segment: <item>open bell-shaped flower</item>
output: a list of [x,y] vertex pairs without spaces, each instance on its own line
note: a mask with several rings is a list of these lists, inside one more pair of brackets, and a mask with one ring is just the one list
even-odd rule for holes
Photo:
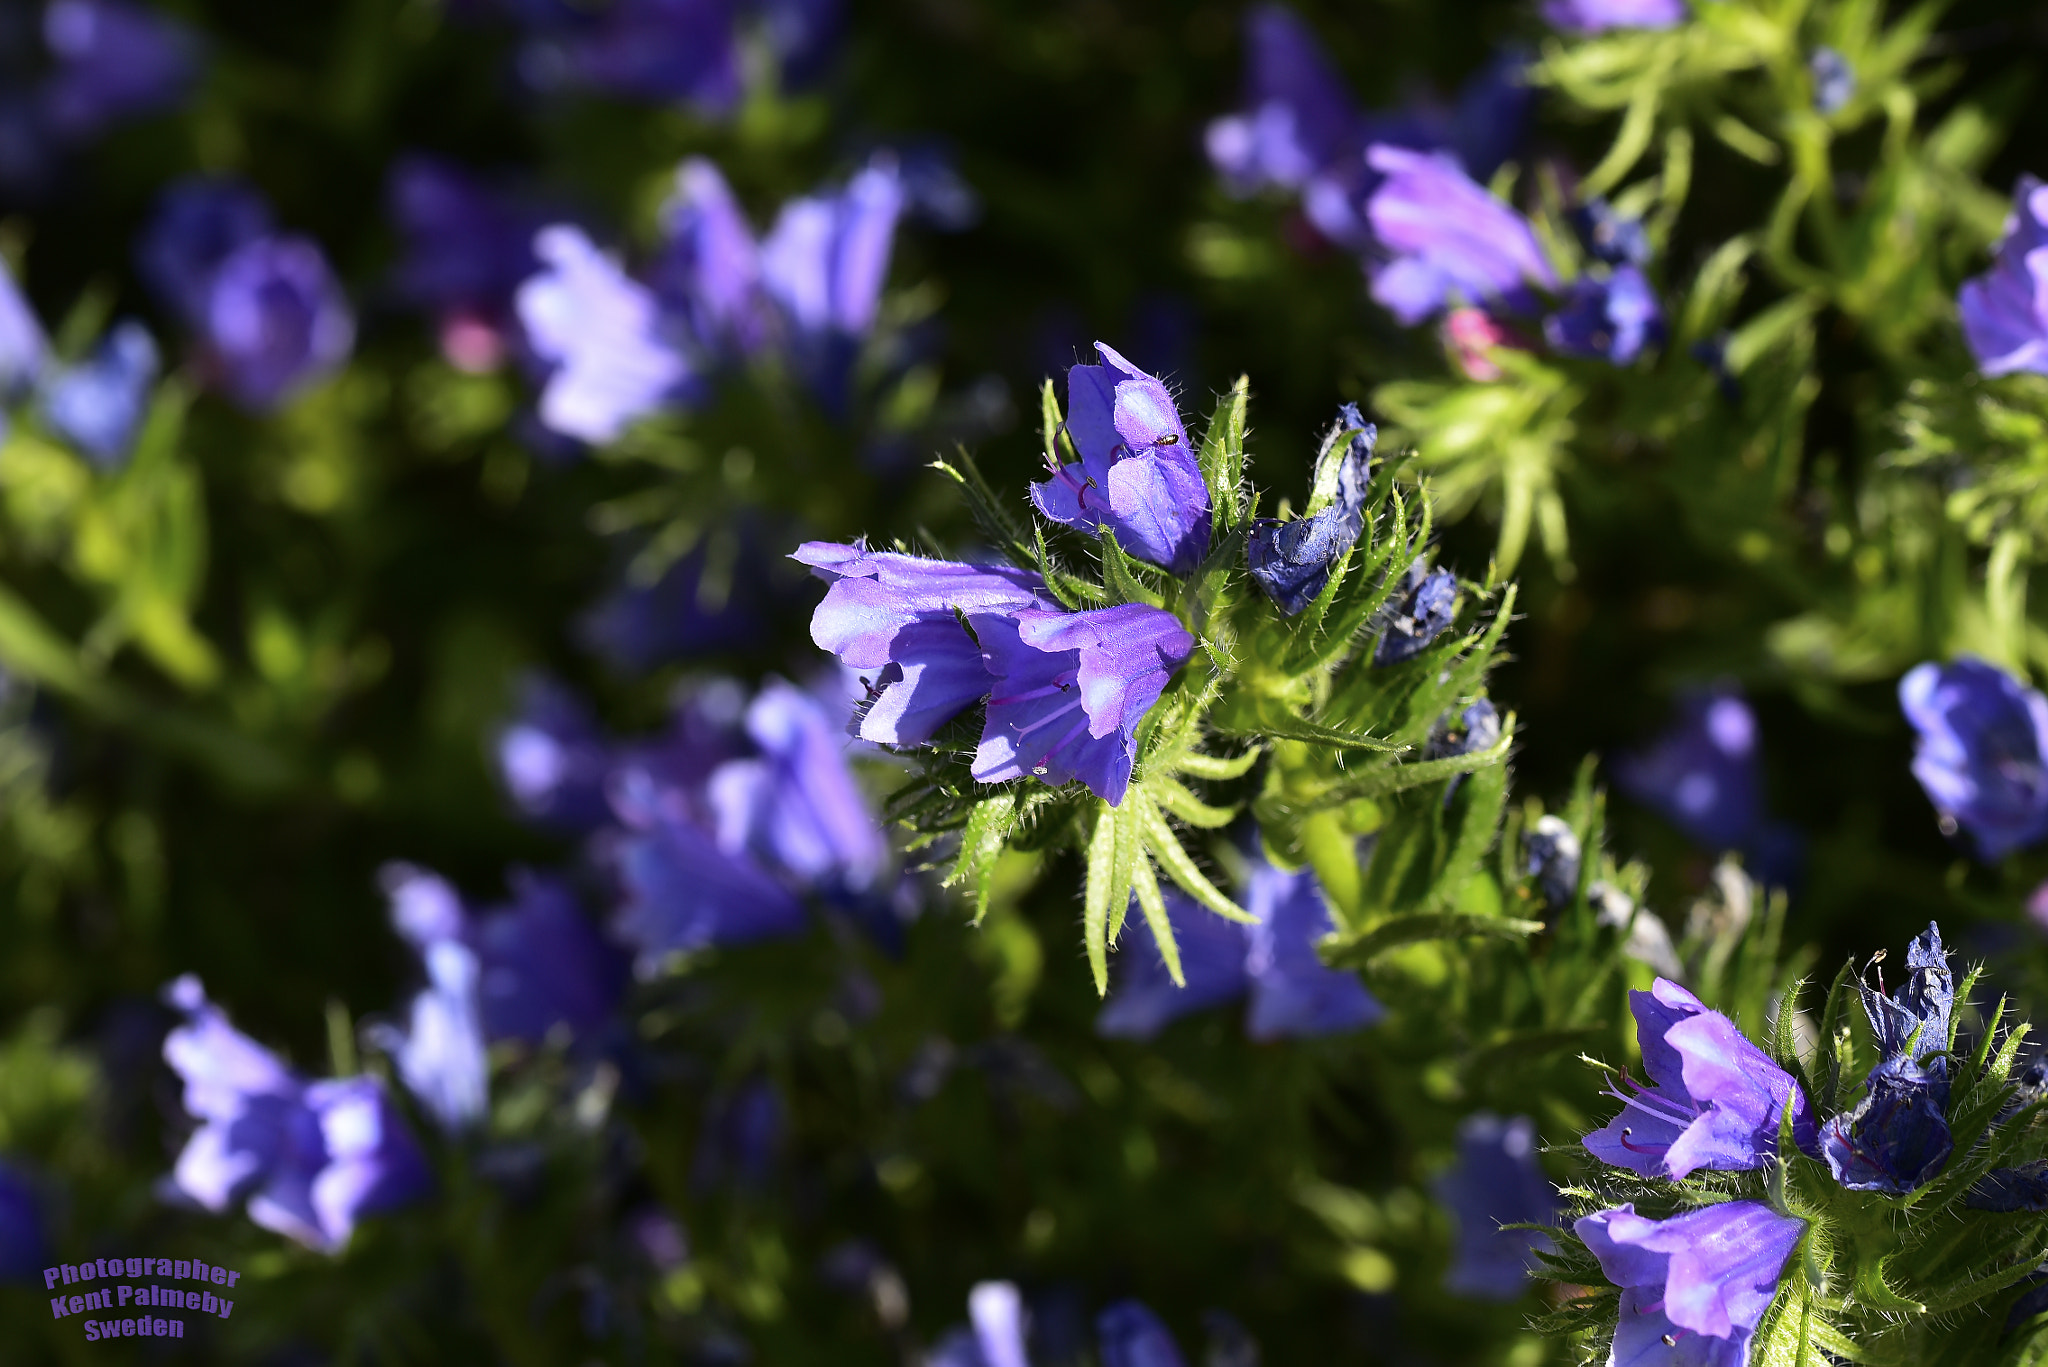
[[1619,1318],[1608,1363],[1636,1367],[1747,1367],[1751,1337],[1776,1293],[1782,1271],[1805,1230],[1805,1222],[1757,1201],[1738,1200],[1692,1210],[1661,1222],[1636,1214],[1632,1204],[1582,1218],[1573,1226],[1612,1283],[1622,1288]]

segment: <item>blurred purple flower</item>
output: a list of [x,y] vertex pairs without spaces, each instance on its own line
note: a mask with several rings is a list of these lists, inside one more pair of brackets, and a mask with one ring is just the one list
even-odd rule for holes
[[685,322],[694,343],[710,356],[743,357],[758,351],[766,340],[768,320],[764,312],[760,253],[753,232],[718,167],[707,159],[693,156],[678,169],[675,192],[663,212],[664,244],[651,272],[654,289]]
[[1549,1238],[1531,1231],[1501,1229],[1505,1224],[1550,1224],[1560,1213],[1556,1193],[1538,1161],[1534,1122],[1524,1115],[1504,1119],[1485,1111],[1468,1116],[1458,1127],[1458,1161],[1435,1180],[1434,1193],[1451,1214],[1454,1227],[1454,1257],[1445,1279],[1445,1288],[1458,1295],[1483,1300],[1514,1300],[1530,1290],[1535,1248],[1552,1246]]
[[1762,1168],[1776,1153],[1781,1118],[1790,1099],[1795,1139],[1802,1151],[1817,1152],[1815,1123],[1806,1098],[1792,1078],[1740,1032],[1727,1016],[1709,1009],[1687,989],[1659,976],[1650,991],[1630,991],[1644,1068],[1652,1083],[1645,1088],[1624,1074],[1620,1080],[1629,1093],[1611,1092],[1625,1107],[1606,1127],[1586,1135],[1581,1143],[1595,1158],[1646,1176],[1682,1179],[1697,1169],[1729,1171]]
[[1140,603],[1071,613],[1022,608],[1004,615],[970,614],[993,685],[984,731],[971,769],[976,780],[993,784],[1033,774],[1054,788],[1078,778],[1113,807],[1123,800],[1135,761],[1136,729],[1194,646],[1194,639],[1172,614]]
[[758,255],[762,289],[779,311],[792,364],[830,409],[843,406],[857,348],[875,324],[891,257],[896,226],[904,207],[904,191],[893,158],[880,157],[859,172],[836,194],[799,197],[784,204]]
[[1166,1326],[1150,1309],[1137,1300],[1127,1299],[1110,1304],[1097,1317],[1096,1323],[1102,1367],[1185,1367],[1185,1361]]
[[393,166],[386,183],[387,211],[403,243],[403,253],[392,274],[392,288],[408,304],[431,314],[442,324],[443,349],[452,363],[471,371],[489,370],[503,357],[516,290],[540,268],[533,241],[544,220],[537,210],[450,163],[431,156],[409,154]]
[[44,418],[54,433],[81,450],[100,469],[115,469],[126,463],[146,413],[160,361],[156,343],[139,322],[123,319],[104,337],[91,355],[77,364],[55,367],[43,380],[39,399]]
[[1458,593],[1456,576],[1444,569],[1431,572],[1420,558],[1410,564],[1405,585],[1392,602],[1392,614],[1383,629],[1373,657],[1374,665],[1385,666],[1408,660],[1424,650],[1451,625],[1455,617]]
[[1874,1190],[1897,1196],[1912,1192],[1937,1176],[1955,1147],[1946,1114],[1950,1091],[1947,1055],[1956,987],[1936,924],[1932,923],[1908,945],[1906,980],[1892,997],[1858,984],[1880,1056],[1853,1111],[1831,1118],[1822,1131],[1822,1152],[1837,1180],[1850,1190]]
[[4,261],[0,261],[0,401],[12,398],[27,389],[41,374],[49,359],[49,345],[39,320]]
[[1276,519],[1257,519],[1251,525],[1245,552],[1251,577],[1285,616],[1298,615],[1325,589],[1338,561],[1353,547],[1364,527],[1364,509],[1377,437],[1376,426],[1364,421],[1355,403],[1345,403],[1338,412],[1338,429],[1354,432],[1341,459],[1333,502],[1306,517],[1283,523]]
[[[393,1057],[405,1086],[446,1130],[457,1131],[480,1120],[488,1109],[488,1066],[478,1000],[480,968],[474,951],[459,938],[461,911],[455,892],[438,877],[402,866],[385,871],[395,927],[419,952],[429,984],[411,1000],[404,1029],[384,1025],[374,1029],[371,1037]],[[428,901],[442,901],[453,914],[454,924],[438,934],[445,917],[419,914]]]
[[1813,84],[1815,110],[1824,115],[1832,115],[1846,106],[1855,95],[1858,83],[1854,68],[1840,51],[1831,47],[1821,46],[1814,49],[1808,61],[1809,74]]
[[869,683],[874,699],[860,719],[858,734],[869,741],[894,745],[920,745],[945,723],[990,693],[994,685],[976,641],[961,627],[956,614],[1003,613],[1037,605],[1043,582],[1036,573],[1005,566],[963,564],[868,550],[865,545],[813,542],[802,545],[792,556],[831,586],[812,618],[812,640],[851,669],[879,671]]
[[38,1280],[49,1260],[49,1245],[43,1199],[25,1171],[10,1163],[0,1160],[0,1283]]
[[613,846],[609,856],[624,898],[612,929],[635,953],[636,968],[644,976],[652,976],[670,955],[802,934],[809,923],[803,906],[787,888],[745,855],[727,855],[714,835],[683,812],[671,794],[636,807],[626,833]]
[[1370,1027],[1384,1015],[1384,1009],[1352,972],[1330,968],[1321,961],[1315,945],[1337,928],[1316,877],[1307,869],[1289,873],[1255,857],[1246,889],[1245,907],[1259,921],[1241,931],[1246,940],[1244,967],[1252,994],[1245,1032],[1254,1040],[1321,1037]]
[[1619,212],[1604,198],[1593,196],[1571,211],[1571,221],[1588,253],[1597,260],[1616,266],[1626,265],[1643,266],[1651,260],[1652,250],[1642,219]]
[[1025,1344],[1025,1310],[1018,1288],[1010,1282],[978,1282],[969,1292],[970,1329],[954,1331],[945,1337],[927,1359],[927,1367],[1031,1367]]
[[43,13],[43,35],[52,66],[38,93],[40,106],[54,135],[69,140],[91,139],[115,122],[165,111],[182,102],[197,79],[201,50],[193,31],[150,8],[117,0],[52,0]]
[[476,953],[480,970],[479,995],[484,1034],[487,1041],[516,1040],[537,1045],[558,1029],[566,1029],[574,1040],[587,1043],[597,1039],[612,1020],[624,992],[628,973],[624,954],[603,935],[565,883],[553,877],[514,870],[511,879],[512,900],[505,906],[485,909],[467,929],[466,940]]
[[1278,4],[1260,4],[1245,15],[1246,65],[1243,110],[1210,123],[1204,139],[1209,158],[1231,193],[1242,196],[1270,188],[1300,190],[1317,172],[1359,152],[1362,116],[1326,52],[1306,23],[1289,7]]
[[563,26],[555,36],[538,39],[523,58],[523,69],[539,86],[570,85],[628,99],[686,103],[712,115],[731,112],[741,97],[741,58],[735,30],[737,0],[614,0],[593,22]]
[[137,266],[146,284],[189,330],[204,331],[210,314],[214,280],[224,263],[240,249],[272,234],[273,218],[267,202],[255,190],[238,180],[197,178],[179,181],[164,192],[137,245]]
[[573,833],[587,833],[608,822],[611,816],[605,786],[612,761],[612,748],[581,701],[564,686],[536,674],[521,680],[519,714],[496,735],[495,756],[501,781],[520,812],[534,821]]
[[785,1105],[773,1083],[764,1077],[754,1077],[710,1104],[694,1159],[693,1181],[700,1190],[733,1184],[760,1186],[767,1181],[786,1139],[788,1124]]
[[1667,29],[1684,23],[1689,16],[1685,0],[1545,0],[1542,10],[1544,20],[1555,27],[1579,34],[1596,34],[1614,28]]
[[1738,692],[1724,688],[1688,692],[1679,696],[1674,726],[1647,748],[1618,758],[1611,767],[1616,785],[1635,800],[1657,812],[1699,844],[1717,852],[1743,846],[1760,825],[1762,801],[1754,714]]
[[1568,823],[1553,813],[1538,818],[1525,837],[1524,872],[1532,878],[1545,902],[1555,912],[1570,906],[1576,898],[1582,864],[1582,848],[1577,836]]
[[1555,290],[1558,280],[1527,221],[1468,177],[1453,156],[1441,152],[1425,153],[1377,142],[1366,151],[1369,165],[1386,177],[1368,202],[1367,212],[1377,243],[1392,258],[1372,268],[1372,295],[1404,324],[1411,326],[1457,302],[1475,305],[1498,304],[1520,311],[1530,305],[1529,285]]
[[755,0],[756,19],[767,46],[776,58],[784,90],[802,89],[816,82],[837,53],[844,24],[845,0]]
[[1115,962],[1115,985],[1095,1022],[1095,1032],[1102,1037],[1149,1041],[1180,1017],[1237,999],[1249,989],[1244,929],[1208,911],[1176,888],[1166,887],[1161,890],[1180,957],[1185,987],[1177,987],[1169,975],[1157,941],[1134,899],[1127,912],[1122,945]]
[[1647,347],[1661,346],[1665,335],[1665,322],[1659,299],[1638,267],[1625,263],[1603,276],[1582,275],[1572,282],[1559,309],[1544,320],[1544,332],[1552,348],[1562,355],[1607,361],[1620,367],[1629,364]]
[[343,365],[352,349],[355,335],[354,315],[319,246],[307,238],[283,236],[262,238],[240,247],[221,264],[210,285],[203,336],[227,392],[245,407],[260,410],[274,408],[297,391]]
[[[1780,1274],[1806,1228],[1803,1219],[1779,1214],[1760,1201],[1738,1200],[1692,1210],[1660,1222],[1636,1215],[1631,1204],[1580,1219],[1573,1226],[1612,1283],[1623,1288],[1611,1360],[1618,1364],[1686,1363],[1690,1367],[1745,1367],[1756,1326],[1776,1294]],[[1672,1346],[1687,1344],[1682,1357]]]
[[216,1213],[245,1198],[250,1219],[322,1253],[341,1251],[359,1219],[407,1203],[423,1195],[432,1183],[424,1159],[377,1080],[361,1077],[306,1083],[269,1052],[233,1028],[206,998],[198,980],[187,974],[168,988],[168,1000],[188,1018],[164,1039],[164,1058],[185,1082],[184,1109],[201,1123],[178,1158],[172,1181],[187,1196]]
[[692,373],[685,357],[664,337],[657,299],[597,248],[579,228],[560,224],[542,229],[534,248],[545,267],[519,287],[515,304],[533,354],[551,368],[540,403],[540,419],[550,430],[598,445],[610,442],[632,423],[680,396]]
[[2031,174],[2021,175],[2015,190],[2014,207],[1990,270],[1965,282],[1958,293],[1958,309],[1965,338],[1983,374],[1994,377],[2018,371],[2048,373],[2048,187]]
[[795,612],[805,595],[802,576],[770,557],[756,523],[742,514],[669,566],[653,584],[620,583],[583,614],[577,624],[577,639],[621,674],[640,675],[669,663],[749,650],[767,639],[780,619]]
[[800,886],[861,891],[872,885],[888,854],[880,825],[848,766],[845,722],[828,715],[817,699],[784,681],[771,679],[748,706],[745,728],[759,755],[725,762],[711,775],[708,791],[721,846],[731,853],[745,852],[792,877]]
[[1066,428],[1080,459],[1055,471],[1051,479],[1032,485],[1032,500],[1043,516],[1065,525],[1088,530],[1109,526],[1126,552],[1183,576],[1193,571],[1209,550],[1211,523],[1210,495],[1171,394],[1159,380],[1139,370],[1105,343],[1095,343],[1105,365],[1076,365],[1069,370]]
[[2048,699],[2002,670],[1979,659],[1965,656],[1947,665],[1922,663],[1902,678],[1899,689],[1901,708],[1918,735],[1912,770],[1950,830],[1959,823],[1974,839],[1981,860],[1993,862],[2048,835]]

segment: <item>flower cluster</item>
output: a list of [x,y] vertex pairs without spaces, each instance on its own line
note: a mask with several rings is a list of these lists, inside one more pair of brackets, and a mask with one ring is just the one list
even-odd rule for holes
[[130,458],[161,362],[156,345],[146,328],[130,318],[117,322],[86,356],[67,361],[54,356],[44,328],[4,267],[0,265],[0,403],[24,402],[42,427],[102,469],[118,468]]

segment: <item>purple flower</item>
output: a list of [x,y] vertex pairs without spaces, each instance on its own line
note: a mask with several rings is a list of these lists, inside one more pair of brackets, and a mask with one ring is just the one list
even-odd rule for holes
[[1990,270],[1965,282],[1958,293],[1958,309],[1964,336],[1984,375],[1998,376],[2017,371],[2048,373],[2048,187],[2031,174],[2023,175],[2016,186],[2014,207]]
[[1438,1200],[1451,1212],[1454,1228],[1454,1258],[1445,1280],[1446,1289],[1458,1295],[1485,1300],[1513,1300],[1529,1290],[1534,1248],[1551,1243],[1545,1236],[1530,1231],[1502,1229],[1505,1224],[1549,1224],[1557,1218],[1559,1202],[1538,1160],[1534,1122],[1524,1115],[1504,1120],[1486,1111],[1469,1116],[1458,1126],[1458,1162],[1439,1176],[1433,1186]]
[[1937,927],[1932,923],[1907,948],[1907,979],[1891,997],[1868,987],[1859,987],[1881,1058],[1866,1080],[1865,1094],[1850,1113],[1832,1118],[1822,1130],[1822,1152],[1836,1178],[1850,1190],[1874,1190],[1900,1196],[1922,1187],[1939,1173],[1955,1146],[1945,1113],[1950,1091],[1946,1053],[1955,993],[1953,978]]
[[1241,930],[1246,940],[1244,967],[1252,996],[1245,1030],[1251,1039],[1309,1038],[1344,1033],[1374,1025],[1384,1014],[1384,1009],[1353,973],[1327,967],[1318,956],[1315,944],[1336,928],[1319,884],[1311,871],[1283,872],[1260,857],[1254,861],[1246,889],[1246,908],[1258,922]]
[[224,260],[210,282],[202,333],[228,393],[247,408],[272,409],[301,388],[344,364],[354,344],[355,324],[349,305],[319,246],[307,238],[284,236],[262,238],[243,245]]
[[1527,307],[1529,284],[1555,290],[1558,281],[1527,221],[1468,177],[1453,156],[1376,143],[1367,150],[1368,164],[1386,177],[1369,201],[1367,212],[1376,240],[1391,259],[1373,269],[1371,294],[1404,324],[1411,326],[1457,302],[1475,305],[1501,304],[1516,310]]
[[1148,1042],[1179,1017],[1232,1001],[1244,994],[1250,984],[1246,968],[1246,942],[1243,928],[1207,911],[1176,888],[1161,889],[1181,960],[1185,987],[1174,985],[1150,928],[1133,900],[1126,917],[1125,941],[1116,959],[1116,984],[1094,1022],[1097,1035]]
[[1112,806],[1124,800],[1135,759],[1137,728],[1194,646],[1194,639],[1173,615],[1141,603],[1073,613],[1028,608],[1001,615],[985,612],[969,615],[993,683],[984,731],[971,768],[976,780],[996,784],[1032,773],[1053,788],[1078,779]]
[[1854,96],[1858,83],[1854,68],[1840,51],[1831,47],[1821,46],[1814,49],[1809,59],[1808,68],[1814,89],[1814,108],[1823,115],[1831,115],[1845,107]]
[[1534,881],[1546,904],[1554,910],[1564,910],[1576,899],[1582,864],[1582,849],[1577,836],[1568,823],[1553,813],[1539,818],[1525,837],[1525,871]]
[[378,1026],[372,1036],[395,1060],[402,1082],[445,1129],[457,1131],[482,1118],[488,1107],[488,1065],[478,998],[480,968],[474,951],[461,940],[464,918],[456,891],[436,875],[406,866],[391,866],[383,875],[395,928],[420,953],[429,985],[411,1000],[405,1028]]
[[1501,734],[1501,721],[1497,711],[1489,699],[1479,697],[1456,714],[1445,713],[1432,727],[1425,749],[1427,759],[1449,758],[1486,750],[1498,744]]
[[137,246],[138,268],[145,282],[188,328],[203,331],[208,321],[214,280],[224,263],[241,248],[270,235],[274,224],[268,204],[256,191],[239,181],[220,179],[189,179],[175,184],[164,193]]
[[767,46],[776,57],[784,90],[800,89],[816,82],[836,52],[844,20],[844,0],[755,0],[756,20]]
[[1135,1300],[1127,1299],[1110,1304],[1098,1315],[1096,1323],[1102,1367],[1184,1367],[1185,1361],[1166,1326],[1149,1308]]
[[23,391],[39,377],[48,361],[49,345],[40,323],[5,263],[0,261],[0,400],[9,399]]
[[79,449],[98,467],[111,470],[127,463],[137,433],[146,414],[152,386],[159,369],[159,352],[148,331],[137,321],[123,320],[103,339],[88,358],[74,365],[56,367],[44,380],[39,397],[44,419],[55,433]]
[[608,822],[611,815],[605,788],[613,750],[582,703],[569,690],[546,678],[532,675],[520,682],[521,705],[517,717],[497,734],[494,753],[501,781],[521,813],[537,822],[574,833],[586,833]]
[[152,9],[118,0],[52,0],[43,13],[43,35],[53,66],[39,93],[41,109],[56,136],[73,140],[90,139],[115,122],[167,110],[183,100],[193,84],[199,68],[199,46],[191,31]]
[[1251,576],[1285,616],[1297,615],[1324,590],[1337,562],[1350,550],[1363,530],[1365,501],[1377,435],[1375,425],[1364,422],[1355,404],[1346,403],[1339,410],[1338,427],[1355,431],[1342,458],[1334,501],[1314,514],[1285,524],[1273,518],[1253,521],[1245,550]]
[[1641,266],[1648,264],[1653,252],[1641,218],[1622,214],[1603,198],[1594,196],[1572,211],[1571,220],[1588,253],[1598,260],[1614,266],[1628,265]]
[[1682,1363],[1689,1367],[1746,1367],[1750,1339],[1774,1296],[1783,1268],[1804,1232],[1806,1223],[1755,1201],[1741,1200],[1699,1208],[1660,1222],[1636,1215],[1631,1204],[1580,1219],[1573,1226],[1612,1283],[1622,1288],[1619,1317],[1610,1362],[1627,1364]]
[[1243,196],[1271,187],[1299,190],[1316,173],[1358,152],[1362,119],[1342,80],[1315,35],[1292,9],[1278,4],[1260,4],[1245,16],[1246,65],[1244,111],[1211,122],[1204,138],[1208,156],[1231,193]]
[[684,356],[662,335],[660,312],[655,297],[600,251],[579,228],[559,224],[544,229],[535,239],[535,252],[545,264],[541,272],[525,282],[516,293],[516,308],[534,354],[551,368],[540,403],[540,419],[552,431],[598,445],[614,440],[627,426],[677,397],[692,376]]
[[43,1199],[26,1173],[12,1164],[0,1161],[0,1282],[29,1282],[40,1275],[50,1258]]
[[745,855],[727,855],[714,834],[683,813],[671,794],[632,808],[628,828],[609,853],[623,898],[613,929],[634,950],[636,967],[643,976],[652,976],[671,955],[801,934],[808,924],[803,906],[785,886]]
[[1972,835],[1980,857],[1988,863],[2041,839],[2048,831],[2048,699],[2004,671],[1975,658],[1963,657],[1948,665],[1920,664],[1902,679],[1898,691],[1903,712],[1919,735],[1912,770],[1950,831],[1958,823]]
[[1556,27],[1579,34],[1596,34],[1614,28],[1667,29],[1684,23],[1689,16],[1685,0],[1545,0],[1542,11],[1545,21]]
[[528,53],[525,68],[545,84],[564,81],[616,96],[659,102],[686,102],[712,114],[730,112],[742,95],[740,57],[735,31],[736,0],[616,0],[593,25]]
[[1666,329],[1660,303],[1641,271],[1633,264],[1623,264],[1601,278],[1585,274],[1573,282],[1560,308],[1544,320],[1545,336],[1554,350],[1565,356],[1604,360],[1621,367],[1633,361],[1646,347],[1662,345]]
[[969,1293],[970,1330],[957,1330],[945,1337],[927,1360],[928,1367],[1031,1367],[1025,1345],[1023,1300],[1016,1286],[1008,1282],[980,1282]]
[[1716,851],[1737,848],[1749,840],[1759,825],[1762,804],[1754,714],[1739,694],[1729,689],[1687,692],[1678,699],[1676,721],[1670,730],[1644,750],[1617,759],[1612,767],[1615,784],[1631,797],[1657,812],[1698,843]]
[[207,999],[197,979],[188,975],[170,986],[169,998],[188,1018],[164,1039],[164,1058],[185,1082],[184,1107],[200,1123],[178,1159],[172,1179],[182,1193],[216,1213],[245,1198],[252,1221],[319,1251],[334,1253],[344,1248],[358,1219],[402,1205],[424,1194],[431,1183],[425,1161],[379,1083],[364,1077],[306,1083],[265,1049],[237,1031]]
[[[2015,1168],[1995,1169],[1973,1184],[1966,1194],[1965,1204],[1970,1208],[1998,1213],[2048,1213],[2048,1160],[2036,1160]],[[2048,1300],[2043,1300],[2043,1307],[2048,1309]]]
[[1602,1161],[1648,1176],[1682,1179],[1697,1169],[1743,1170],[1761,1167],[1775,1153],[1781,1118],[1790,1100],[1796,1141],[1802,1150],[1815,1150],[1815,1126],[1807,1101],[1794,1080],[1745,1037],[1724,1014],[1710,1010],[1685,988],[1660,976],[1649,991],[1630,992],[1645,1070],[1652,1082],[1646,1089],[1624,1074],[1629,1094],[1612,1093],[1625,1107],[1609,1125],[1584,1137],[1584,1147]]
[[678,169],[675,193],[664,210],[664,245],[651,273],[656,290],[685,321],[695,343],[709,354],[745,356],[757,351],[765,341],[767,320],[763,310],[760,251],[750,227],[718,167],[704,158],[690,158]]
[[883,156],[859,172],[836,194],[799,197],[784,204],[770,233],[760,246],[759,265],[762,290],[779,312],[794,366],[828,407],[843,406],[857,345],[873,329],[887,276],[897,222],[904,209],[904,190],[893,160]]
[[387,211],[405,247],[391,278],[394,289],[407,303],[444,319],[459,316],[496,328],[507,320],[517,287],[539,269],[533,240],[543,221],[536,210],[446,161],[415,154],[400,159],[391,170],[386,187]]
[[480,972],[478,990],[485,1037],[488,1041],[517,1040],[536,1045],[561,1028],[579,1042],[594,1041],[613,1019],[628,977],[624,954],[602,935],[566,884],[554,878],[515,870],[511,879],[512,902],[503,907],[487,909],[466,929],[465,940],[476,954]]
[[869,682],[874,698],[859,722],[858,735],[872,742],[911,746],[928,740],[939,727],[987,695],[994,685],[976,641],[961,627],[956,614],[999,613],[1038,605],[1042,582],[1037,574],[1005,566],[970,565],[869,550],[863,545],[810,542],[792,555],[832,586],[812,618],[812,640],[851,669],[879,671]]
[[1382,632],[1373,657],[1374,665],[1391,665],[1413,658],[1453,624],[1457,601],[1457,582],[1455,576],[1446,570],[1429,571],[1425,563],[1419,559],[1410,565],[1405,585],[1393,602],[1392,615]]
[[871,886],[888,853],[878,821],[848,767],[846,727],[808,694],[781,680],[770,680],[748,707],[745,730],[760,752],[754,757],[726,761],[709,777],[708,798],[716,819],[720,845],[730,852],[744,851],[807,887],[861,891]]
[[1050,480],[1032,485],[1032,498],[1039,511],[1054,522],[1089,530],[1108,525],[1126,552],[1182,575],[1192,572],[1209,550],[1211,519],[1209,492],[1171,395],[1160,381],[1138,369],[1105,344],[1095,344],[1105,365],[1077,365],[1069,369],[1067,431],[1081,459],[1058,470]]

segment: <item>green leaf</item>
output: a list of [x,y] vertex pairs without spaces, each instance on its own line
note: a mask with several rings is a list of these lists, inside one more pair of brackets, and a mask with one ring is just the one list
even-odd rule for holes
[[982,474],[972,456],[962,447],[956,447],[956,464],[940,459],[931,464],[959,485],[977,529],[984,538],[1021,568],[1033,568],[1038,562],[1033,553],[1034,540],[1027,524],[999,499]]
[[986,915],[994,873],[1018,814],[1019,804],[1016,792],[1005,791],[975,804],[962,831],[959,856],[952,871],[942,882],[945,887],[968,887],[974,906],[974,924],[980,924]]
[[1253,728],[1239,727],[1219,730],[1222,735],[1244,738],[1269,738],[1288,739],[1335,746],[1346,749],[1359,749],[1385,753],[1401,752],[1407,748],[1395,742],[1295,717],[1263,715]]
[[1230,391],[1220,399],[1213,412],[1198,454],[1198,462],[1209,490],[1215,525],[1223,531],[1235,530],[1244,519],[1240,488],[1243,477],[1244,455],[1243,448],[1249,387],[1248,375],[1240,375]]
[[1542,932],[1545,923],[1537,921],[1449,912],[1425,912],[1392,917],[1355,936],[1345,939],[1326,937],[1320,948],[1324,962],[1338,968],[1362,968],[1389,950],[1424,941],[1479,937],[1515,939]]
[[1352,778],[1333,785],[1303,806],[1310,811],[1340,806],[1363,799],[1374,799],[1461,774],[1473,772],[1504,761],[1514,738],[1513,713],[1503,720],[1501,740],[1484,750],[1432,760],[1382,764]]
[[1034,521],[1032,528],[1033,539],[1031,544],[1033,563],[1055,597],[1069,612],[1109,605],[1109,594],[1099,586],[1064,570],[1050,552],[1045,541],[1043,525]]
[[1248,772],[1264,752],[1261,746],[1253,745],[1240,755],[1232,757],[1214,756],[1196,752],[1187,752],[1175,758],[1170,766],[1173,770],[1201,779],[1215,781],[1228,781],[1241,777]]
[[1194,864],[1143,788],[1135,788],[1126,796],[1126,806],[1133,809],[1146,848],[1161,867],[1181,888],[1203,905],[1226,919],[1253,925],[1257,920],[1216,887]]
[[1104,802],[1099,808],[1087,851],[1084,899],[1084,946],[1099,996],[1106,996],[1108,985],[1107,942],[1109,908],[1112,900],[1116,849],[1116,813]]
[[1156,775],[1146,781],[1146,788],[1166,811],[1190,825],[1206,829],[1219,829],[1231,823],[1242,808],[1240,803],[1227,808],[1216,807],[1203,802],[1181,784],[1169,777]]
[[1099,548],[1104,577],[1104,587],[1110,600],[1119,604],[1142,603],[1156,608],[1164,605],[1164,598],[1140,579],[1132,561],[1123,553],[1113,530],[1106,523],[1098,528]]
[[1149,862],[1141,858],[1135,862],[1133,888],[1137,900],[1156,941],[1159,953],[1175,987],[1185,988],[1186,982],[1173,930],[1161,892]]

